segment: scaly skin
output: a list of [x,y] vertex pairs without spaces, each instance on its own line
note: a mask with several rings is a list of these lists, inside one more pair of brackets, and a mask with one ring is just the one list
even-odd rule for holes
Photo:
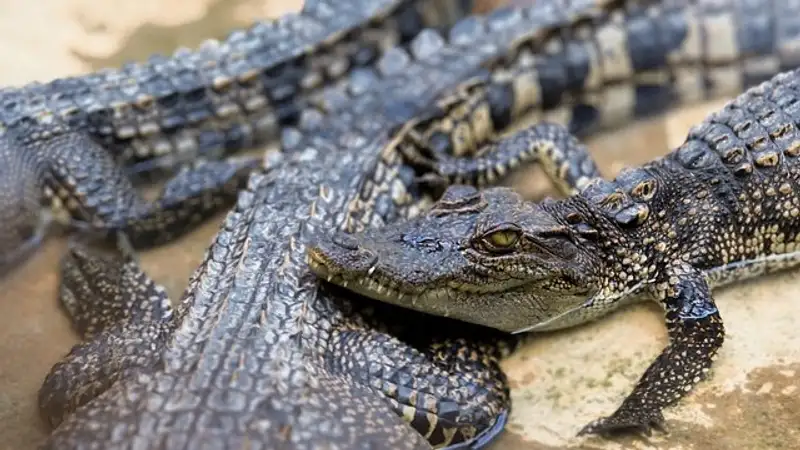
[[[302,114],[331,114],[343,103],[326,101],[322,97],[354,95],[350,80],[336,83],[318,96],[320,80],[336,79],[344,68],[367,64],[377,49],[369,42],[404,42],[422,23],[447,23],[469,7],[464,0],[445,0],[438,15],[433,1],[401,7],[396,0],[362,0],[351,7],[358,12],[334,16],[339,30],[349,27],[369,30],[349,35],[312,26],[326,8],[322,1],[303,15],[280,20],[274,29],[259,24],[247,33],[235,33],[221,46],[210,44],[194,54],[180,50],[172,59],[154,58],[150,63],[3,92],[6,98],[0,121],[17,124],[0,137],[1,176],[8,186],[0,198],[0,253],[0,270],[8,270],[37,247],[46,230],[49,216],[40,216],[39,195],[86,227],[126,231],[136,249],[159,245],[186,233],[206,218],[229,205],[257,160],[204,163],[199,173],[183,173],[173,180],[154,203],[141,199],[117,165],[118,161],[133,163],[140,170],[202,156],[213,158],[223,151],[257,144],[274,135],[277,127],[295,122]],[[610,26],[590,41],[551,39],[552,45],[543,49],[550,57],[537,62],[524,50],[517,67],[492,74],[496,85],[487,93],[492,103],[510,103],[493,118],[497,126],[509,125],[520,113],[548,110],[571,125],[571,130],[583,134],[657,112],[670,106],[737,91],[794,64],[795,54],[781,50],[791,26],[770,28],[769,17],[795,17],[793,11],[761,2],[743,5],[689,5],[682,0],[663,3],[678,10],[658,24],[641,17],[632,20],[621,13],[616,26]],[[252,48],[253,37],[276,36],[275,41],[294,41],[288,37],[295,29],[320,31],[309,42],[341,42],[331,51],[328,44],[312,46],[307,55],[297,46],[276,46],[279,51],[262,62],[258,46]],[[389,17],[371,26],[355,19],[372,15]],[[328,76],[321,76],[319,64],[331,62]],[[176,79],[185,85],[176,90],[169,82]],[[321,111],[318,102],[328,103]]]
[[[480,447],[502,429],[509,406],[508,390],[496,360],[503,355],[493,343],[504,338],[487,330],[456,328],[455,333],[469,338],[447,339],[449,324],[379,308],[372,314],[357,298],[346,300],[338,289],[322,288],[305,263],[306,246],[334,230],[356,231],[412,216],[430,201],[403,156],[414,154],[419,131],[438,128],[457,117],[483,130],[489,117],[481,112],[465,118],[462,106],[491,86],[504,88],[485,74],[506,72],[526,61],[518,46],[528,46],[534,52],[552,36],[569,36],[577,20],[598,31],[609,28],[605,7],[594,2],[547,2],[522,10],[508,10],[463,21],[444,38],[432,31],[423,32],[410,44],[410,53],[392,49],[377,65],[381,78],[355,77],[351,87],[362,92],[331,116],[304,115],[296,132],[286,132],[280,158],[252,176],[173,313],[165,297],[122,250],[109,257],[90,247],[75,246],[64,266],[61,298],[86,340],[50,371],[40,392],[41,413],[56,428],[44,448],[128,448],[136,445],[152,448],[242,448],[369,448]],[[486,106],[490,112],[503,116],[512,105],[525,104],[503,98]],[[631,19],[642,25],[661,21],[641,14]]]
[[[561,329],[594,320],[632,301],[655,300],[663,306],[670,341],[613,415],[589,423],[579,434],[604,434],[664,427],[662,410],[680,399],[704,378],[724,340],[725,328],[710,290],[716,287],[800,265],[800,128],[800,70],[785,72],[743,93],[689,131],[686,141],[671,153],[641,167],[625,170],[611,182],[596,177],[567,199],[530,203],[509,189],[497,188],[481,192],[467,188],[452,188],[431,211],[411,221],[327,241],[310,251],[315,272],[374,299],[513,332]],[[562,144],[560,151],[581,156],[581,148]],[[541,127],[523,132],[534,136]]]
[[[0,270],[8,270],[38,246],[50,220],[40,215],[40,196],[77,221],[95,228],[124,230],[137,249],[162,244],[188,232],[197,224],[229,204],[257,160],[203,163],[199,173],[184,173],[174,179],[154,203],[139,197],[116,163],[134,164],[137,170],[173,165],[198,156],[214,158],[224,151],[259,144],[275,134],[277,127],[295,122],[302,114],[331,114],[342,103],[319,100],[320,83],[336,80],[346,68],[369,63],[380,46],[408,39],[422,23],[448,23],[468,8],[465,0],[443,0],[437,14],[438,1],[407,4],[398,0],[362,0],[336,6],[338,13],[331,15],[326,2],[317,1],[303,14],[278,20],[275,26],[259,24],[247,32],[234,33],[222,46],[212,42],[197,52],[179,51],[171,59],[155,57],[148,63],[1,92],[0,122],[6,130],[0,138],[0,179],[6,183],[0,201]],[[660,23],[621,13],[616,26],[609,26],[590,41],[553,39],[542,50],[551,57],[538,62],[524,48],[517,67],[492,74],[496,85],[487,94],[493,104],[509,102],[493,119],[498,127],[508,125],[520,114],[530,111],[549,111],[581,135],[652,114],[670,106],[736,92],[787,67],[793,67],[798,58],[790,50],[794,6],[768,2],[701,3],[673,0],[652,8],[677,8]],[[323,89],[322,97],[353,95],[350,79]],[[299,39],[310,45],[308,50],[291,37],[311,29],[316,32]],[[358,20],[372,15],[386,18],[370,25]],[[343,34],[346,27],[360,29],[361,33]],[[272,39],[262,46],[252,44],[259,39]],[[328,103],[322,111],[317,109],[319,102]]]
[[358,0],[346,2],[316,0],[307,3],[302,12],[233,32],[224,41],[208,40],[195,51],[180,48],[172,57],[152,56],[147,62],[15,88],[0,89],[0,258],[0,265],[10,266],[31,253],[43,237],[50,217],[41,215],[42,201],[74,219],[100,228],[123,229],[133,234],[132,243],[138,247],[161,244],[191,229],[198,222],[233,203],[235,190],[242,187],[250,170],[259,165],[256,159],[227,163],[203,164],[199,173],[179,175],[154,203],[139,196],[128,177],[131,172],[156,171],[203,159],[217,159],[230,151],[256,147],[276,138],[281,127],[296,124],[300,113],[318,95],[359,67],[370,67],[383,52],[396,45],[406,45],[424,26],[448,26],[471,11],[470,0]]
[[[392,311],[373,320],[357,301],[344,301],[336,290],[320,287],[304,262],[307,244],[334,230],[355,231],[412,216],[428,202],[405,158],[416,164],[452,153],[485,159],[528,160],[527,149],[517,147],[516,158],[503,145],[478,148],[493,128],[501,130],[524,111],[550,109],[567,94],[588,101],[620,80],[620,71],[610,70],[626,52],[596,51],[597,38],[624,27],[650,36],[656,29],[665,40],[629,39],[639,70],[675,71],[686,61],[688,14],[697,12],[679,6],[651,14],[637,8],[608,21],[602,5],[591,2],[545,2],[525,10],[503,10],[487,18],[468,19],[453,28],[445,42],[433,32],[421,33],[410,46],[412,52],[390,51],[376,66],[379,73],[354,72],[348,90],[361,94],[344,102],[335,93],[321,100],[343,106],[331,117],[309,112],[301,117],[299,130],[284,133],[285,160],[253,175],[174,314],[163,307],[166,299],[124,258],[99,263],[100,271],[90,268],[98,254],[76,247],[65,266],[63,300],[79,326],[106,319],[102,326],[82,329],[90,338],[51,371],[40,394],[42,413],[57,427],[47,448],[117,448],[135,444],[158,448],[173,440],[172,449],[202,443],[214,448],[238,448],[245,440],[254,446],[308,448],[419,447],[427,444],[389,411],[393,409],[435,445],[479,446],[500,429],[509,405],[504,379],[495,362],[500,352],[483,344],[478,332],[460,330],[472,338],[444,346],[435,337],[419,331],[443,329],[441,324],[414,326],[420,321]],[[489,174],[468,165],[451,175],[493,182]],[[541,80],[543,86],[559,86],[565,72],[575,74],[561,92],[551,87],[544,101],[532,80]],[[437,131],[455,129],[452,149],[442,143]],[[553,50],[560,45],[570,49],[569,58]],[[709,55],[691,52],[696,63]],[[462,144],[465,130],[474,147]]]

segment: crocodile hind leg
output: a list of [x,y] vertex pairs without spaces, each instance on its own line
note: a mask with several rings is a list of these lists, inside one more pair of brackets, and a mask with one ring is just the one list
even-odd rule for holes
[[493,440],[504,428],[510,409],[510,397],[505,375],[499,365],[500,359],[509,353],[518,342],[516,337],[480,327],[400,309],[388,305],[368,303],[368,308],[358,309],[351,325],[333,335],[331,350],[325,356],[330,369],[369,387],[387,398],[393,409],[436,448],[459,449],[481,448]]
[[494,139],[482,146],[476,155],[468,157],[457,157],[439,153],[434,164],[436,174],[448,180],[452,183],[465,184],[481,187],[494,184],[518,165],[529,163],[539,163],[562,195],[571,195],[576,193],[591,181],[602,177],[597,165],[586,147],[562,125],[551,123],[540,123],[507,136]]
[[52,368],[39,391],[39,406],[41,415],[54,428],[67,416],[102,393],[118,380],[134,376],[137,372],[151,368],[158,363],[161,350],[172,325],[172,310],[167,293],[144,274],[131,254],[122,246],[99,245],[99,241],[90,242],[71,240],[68,253],[63,257],[61,268],[60,301],[70,315],[74,326],[84,339],[83,343],[74,346],[64,359]]
[[183,235],[204,221],[233,203],[239,190],[245,187],[250,172],[261,165],[261,157],[236,157],[215,161],[197,161],[190,165],[185,166],[172,178],[168,181],[155,201],[151,202],[142,201],[132,190],[126,190],[130,195],[132,206],[127,209],[113,212],[114,219],[108,221],[107,228],[125,232],[132,246],[139,249],[163,244]]
[[[197,161],[184,167],[172,178],[168,180],[164,188],[155,200],[149,201],[142,197],[122,170],[105,150],[81,133],[66,133],[39,144],[45,148],[41,151],[45,156],[50,189],[44,190],[58,206],[63,206],[78,223],[84,222],[93,229],[125,232],[134,248],[144,248],[165,243],[190,231],[203,221],[232,203],[238,190],[244,187],[250,172],[260,165],[260,158],[254,157],[230,158],[218,161]],[[74,153],[81,157],[70,157]]]
[[172,179],[156,200],[148,201],[139,194],[122,169],[107,151],[85,134],[74,132],[64,124],[27,122],[9,131],[0,140],[0,162],[2,173],[10,175],[0,179],[4,193],[0,198],[0,210],[5,220],[0,231],[0,253],[6,254],[18,252],[36,238],[36,231],[41,221],[41,193],[57,209],[64,208],[76,222],[95,229],[116,230],[127,233],[133,245],[138,248],[161,244],[189,231],[202,221],[234,201],[237,190],[243,186],[251,170],[260,165],[260,158],[246,158],[196,163],[194,167],[186,167]]

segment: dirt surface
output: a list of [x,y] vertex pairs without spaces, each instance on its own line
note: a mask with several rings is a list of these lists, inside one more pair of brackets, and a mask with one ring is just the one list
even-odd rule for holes
[[[667,341],[658,308],[650,305],[635,306],[589,326],[538,336],[504,364],[511,380],[514,410],[506,433],[492,448],[506,449],[606,448],[611,449],[792,449],[800,447],[800,405],[797,376],[800,366],[800,301],[796,271],[721,290],[715,294],[729,334],[709,380],[701,384],[682,404],[666,412],[670,434],[647,438],[605,441],[572,437],[587,421],[612,412]],[[207,37],[222,37],[233,28],[299,8],[299,0],[179,0],[97,1],[83,0],[0,0],[0,43],[0,85],[21,84],[139,60],[156,51],[168,53],[178,46],[193,46]],[[63,239],[49,239],[38,254],[0,282],[0,449],[34,449],[48,431],[36,413],[36,393],[46,372],[77,340],[56,301],[58,260],[64,249]],[[721,103],[702,105],[593,139],[589,143],[606,175],[612,175],[625,165],[644,162],[681,143],[689,126]],[[184,239],[141,256],[147,270],[177,298],[217,229],[216,220]],[[518,189],[537,197],[549,186],[537,170],[518,177]]]

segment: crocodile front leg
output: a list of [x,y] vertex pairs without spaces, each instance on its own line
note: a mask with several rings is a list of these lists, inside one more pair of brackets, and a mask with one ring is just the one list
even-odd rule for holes
[[584,427],[578,434],[609,434],[615,432],[637,430],[649,433],[652,427],[663,429],[663,408],[678,401],[706,376],[714,358],[724,341],[724,327],[718,310],[712,298],[710,289],[704,275],[690,266],[682,264],[670,269],[665,283],[660,285],[658,293],[666,310],[666,320],[670,342],[657,358],[648,368],[637,384],[632,393],[626,397],[622,404],[611,416],[599,419]]
[[133,247],[140,249],[164,244],[191,231],[213,215],[234,203],[238,191],[245,187],[249,174],[261,165],[261,157],[233,157],[217,161],[200,160],[183,167],[173,178],[169,179],[157,198],[151,202],[144,201],[132,190],[123,191],[129,198],[129,208],[122,210],[109,210],[110,214],[97,215],[103,220],[110,215],[113,219],[107,221],[106,229],[122,231],[128,236],[129,241]]
[[503,138],[493,139],[482,147],[476,155],[471,157],[455,157],[437,152],[437,161],[434,165],[436,173],[451,182],[464,183],[478,187],[483,187],[495,183],[505,175],[512,172],[518,165],[529,163],[539,163],[547,175],[561,194],[570,195],[576,193],[592,180],[602,178],[598,167],[588,149],[566,127],[559,124],[542,122]]
[[44,419],[55,428],[65,417],[104,392],[118,380],[131,377],[156,365],[172,325],[172,310],[166,292],[143,273],[135,259],[123,247],[109,248],[91,243],[73,240],[62,262],[59,298],[84,342],[73,347],[67,356],[52,368],[39,392],[39,408]]

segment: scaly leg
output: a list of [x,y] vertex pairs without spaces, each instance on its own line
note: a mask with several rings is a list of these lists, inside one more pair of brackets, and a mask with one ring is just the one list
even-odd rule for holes
[[42,241],[51,223],[51,215],[42,212],[39,200],[40,192],[40,173],[36,170],[35,155],[19,151],[15,146],[12,138],[6,134],[0,136],[0,272],[6,273],[32,254]]
[[155,201],[145,202],[131,191],[131,204],[129,208],[111,212],[113,219],[108,222],[108,229],[125,231],[133,247],[139,249],[163,244],[184,235],[209,218],[233,203],[239,190],[245,187],[249,174],[261,165],[261,157],[243,157],[241,158],[229,158],[218,161],[198,161],[191,165],[183,167],[177,175],[169,180]]
[[421,181],[433,185],[465,184],[480,187],[495,184],[519,165],[539,162],[561,193],[565,195],[574,194],[590,181],[603,176],[588,150],[564,125],[543,122],[505,136],[498,135],[492,122],[488,97],[479,80],[473,85],[468,85],[431,108],[423,117],[407,124],[404,139],[399,145],[410,164],[423,167],[426,172],[433,172],[422,176]]
[[150,202],[139,195],[122,169],[104,149],[85,134],[77,133],[60,123],[37,123],[31,121],[17,124],[0,138],[0,190],[0,218],[4,219],[0,232],[0,255],[15,255],[34,246],[41,238],[41,191],[55,207],[65,208],[77,222],[85,221],[92,229],[125,231],[136,248],[161,244],[188,232],[201,222],[234,201],[237,190],[244,185],[251,170],[260,165],[260,158],[247,158],[199,163],[194,167],[182,170],[166,187],[157,200]]
[[62,259],[60,294],[60,300],[69,313],[74,325],[84,338],[84,342],[75,346],[64,359],[52,368],[39,392],[40,413],[54,428],[69,414],[102,393],[118,380],[130,377],[157,364],[166,338],[172,325],[172,310],[166,292],[144,274],[131,254],[125,251],[124,247],[109,248],[91,243],[72,240],[68,254]]
[[531,163],[539,163],[558,189],[564,195],[571,195],[577,192],[591,180],[603,177],[587,148],[563,126],[555,123],[540,123],[507,136],[495,139],[483,146],[477,155],[470,157],[453,157],[439,154],[434,170],[441,176],[453,183],[468,184],[482,187],[494,183],[520,164]]
[[703,275],[688,265],[681,264],[673,268],[666,278],[665,290],[659,293],[666,311],[666,319],[670,343],[644,373],[631,394],[626,397],[622,404],[611,416],[597,420],[584,427],[578,434],[606,434],[633,429],[649,433],[652,428],[663,428],[663,408],[676,402],[705,377],[713,359],[724,342],[724,326],[718,310],[714,303],[708,284]]

